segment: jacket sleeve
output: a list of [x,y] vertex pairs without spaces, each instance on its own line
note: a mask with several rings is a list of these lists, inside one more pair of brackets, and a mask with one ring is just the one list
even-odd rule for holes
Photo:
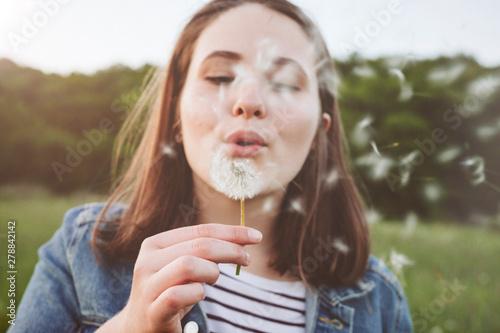
[[62,225],[48,242],[41,247],[38,252],[39,258],[30,281],[24,293],[16,314],[15,325],[10,326],[8,333],[25,332],[76,332],[80,330],[80,313],[69,262],[71,241],[76,225],[78,215],[85,209],[81,207],[69,210],[65,215]]

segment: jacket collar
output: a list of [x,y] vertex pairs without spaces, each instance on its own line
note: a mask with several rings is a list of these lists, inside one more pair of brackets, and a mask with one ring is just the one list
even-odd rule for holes
[[[350,299],[362,297],[371,291],[375,286],[375,282],[366,279],[362,279],[353,286],[350,287],[334,288],[323,285],[318,288],[311,286],[311,290],[307,290],[306,299],[306,333],[314,333],[316,329],[317,320],[321,320],[327,323],[333,322],[332,318],[329,318],[320,316],[321,306],[326,307],[328,313],[344,323],[351,323],[353,314],[352,309],[342,306],[342,302]],[[334,312],[331,309],[337,307]]]

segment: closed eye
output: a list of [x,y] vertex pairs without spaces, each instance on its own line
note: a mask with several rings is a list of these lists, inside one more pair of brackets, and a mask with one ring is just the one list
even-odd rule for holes
[[234,78],[229,76],[216,76],[212,77],[206,77],[206,80],[218,85],[228,84],[234,81]]
[[271,82],[271,86],[274,90],[281,91],[287,90],[288,91],[296,92],[300,91],[300,88],[298,86],[285,84],[283,83],[275,82]]

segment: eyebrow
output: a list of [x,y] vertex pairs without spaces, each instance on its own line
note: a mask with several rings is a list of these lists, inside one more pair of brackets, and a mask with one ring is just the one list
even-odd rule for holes
[[283,57],[279,57],[273,61],[274,65],[278,67],[283,67],[287,65],[290,65],[296,68],[300,73],[302,75],[303,75],[307,80],[308,76],[306,72],[299,63],[292,59]]
[[211,53],[202,61],[204,62],[213,58],[217,58],[218,57],[227,59],[237,61],[242,59],[241,55],[237,53],[229,51],[215,51]]

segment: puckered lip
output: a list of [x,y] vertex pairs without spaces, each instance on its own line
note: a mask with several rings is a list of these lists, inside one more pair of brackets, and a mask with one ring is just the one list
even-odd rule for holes
[[256,132],[251,130],[238,130],[228,135],[225,139],[225,142],[229,144],[241,144],[250,145],[267,146],[266,142],[263,137]]

